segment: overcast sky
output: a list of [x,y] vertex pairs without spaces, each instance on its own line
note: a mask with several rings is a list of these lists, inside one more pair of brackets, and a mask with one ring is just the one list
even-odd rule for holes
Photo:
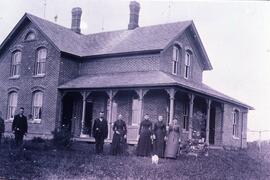
[[[160,1],[140,0],[141,8],[139,22],[139,26],[144,26],[186,20],[193,20],[201,38],[210,60],[213,66],[213,70],[204,73],[204,82],[214,88],[256,108],[256,111],[249,111],[248,128],[254,130],[270,130],[270,71],[270,2],[262,1],[220,1],[216,2],[212,1]],[[87,34],[97,32],[123,29],[127,29],[129,17],[129,1],[111,0],[47,0],[44,7],[45,0],[0,0],[0,42],[2,42],[26,11],[27,12],[54,22],[54,18],[57,14],[57,23],[70,28],[71,20],[71,8],[78,6],[82,8],[82,32]],[[267,136],[270,137],[270,131]]]

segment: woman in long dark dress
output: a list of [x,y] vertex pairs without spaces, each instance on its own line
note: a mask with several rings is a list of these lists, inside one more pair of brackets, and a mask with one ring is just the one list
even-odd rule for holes
[[112,141],[111,150],[112,155],[115,155],[123,153],[126,141],[126,138],[127,130],[125,121],[122,119],[122,115],[120,114],[119,113],[118,119],[114,122],[113,129],[114,132]]
[[167,138],[165,153],[165,157],[168,158],[176,158],[178,152],[180,139],[180,131],[181,129],[178,123],[177,119],[174,119],[172,123],[169,127],[168,140]]
[[164,157],[165,144],[166,130],[166,125],[163,121],[163,116],[158,116],[158,122],[155,123],[154,126],[153,134],[154,138],[154,154],[157,155],[159,156],[157,157]]
[[139,137],[137,149],[137,155],[140,156],[149,156],[151,152],[152,143],[151,139],[152,131],[152,123],[149,119],[149,115],[145,115],[144,118],[144,119],[140,124],[139,133]]

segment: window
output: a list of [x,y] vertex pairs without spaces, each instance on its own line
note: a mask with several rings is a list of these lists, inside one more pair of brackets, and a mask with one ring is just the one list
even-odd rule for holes
[[9,120],[13,120],[14,118],[17,105],[17,101],[18,97],[17,92],[13,92],[15,91],[11,92],[10,92],[8,96],[8,108],[7,119]]
[[27,34],[25,38],[26,41],[30,41],[35,39],[35,33],[34,32],[31,32],[27,33]]
[[45,66],[47,55],[47,49],[43,48],[39,48],[41,49],[38,49],[37,53],[37,57],[35,67],[35,75],[45,75]]
[[41,120],[42,116],[42,112],[43,96],[43,92],[39,91],[35,91],[33,95],[33,99],[32,103],[33,105],[32,109],[33,113],[33,119],[36,120]]
[[186,50],[185,57],[185,63],[184,74],[184,78],[188,79],[190,75],[190,71],[191,57],[191,53],[187,51]]
[[140,121],[140,112],[139,114],[140,110],[140,106],[139,99],[133,99],[132,104],[132,125],[138,125]]
[[21,51],[15,51],[12,55],[11,69],[10,74],[11,72],[11,77],[19,77],[20,73],[21,59]]
[[189,129],[189,103],[187,102],[186,101],[184,105],[183,108],[184,106],[183,113],[183,126],[182,126],[184,130],[188,131]]
[[174,46],[173,49],[173,56],[172,63],[173,61],[172,68],[172,74],[176,75],[178,72],[178,64],[180,57],[180,49],[176,46]]
[[238,137],[238,133],[239,123],[239,111],[238,110],[234,110],[233,115],[233,135],[234,137]]

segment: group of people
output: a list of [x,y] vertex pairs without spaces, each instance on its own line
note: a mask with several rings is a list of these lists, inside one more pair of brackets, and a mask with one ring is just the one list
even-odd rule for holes
[[[24,135],[26,135],[28,128],[27,119],[25,115],[24,117],[24,108],[22,107],[21,106],[19,114],[15,115],[12,124],[12,130],[15,136],[15,141],[16,147],[21,147],[21,146],[23,143],[23,139]],[[2,135],[5,131],[5,125],[4,121],[2,117],[2,113],[0,110],[0,145],[2,140]]]
[[[167,128],[162,116],[158,116],[158,121],[153,124],[150,120],[148,114],[145,114],[142,122],[140,123],[138,141],[136,152],[138,156],[144,156],[157,155],[158,157],[175,158],[177,154],[180,140],[180,131],[181,129],[177,122],[177,118],[173,120],[168,129]],[[113,155],[122,154],[125,150],[126,145],[127,141],[127,128],[126,123],[123,119],[123,115],[119,114],[117,120],[114,122],[112,130],[113,130],[113,137],[111,147],[111,154]],[[103,153],[104,140],[108,137],[108,125],[107,121],[104,117],[104,113],[102,110],[99,114],[99,118],[95,119],[93,126],[93,136],[95,139],[96,146],[95,149],[97,154]],[[24,108],[21,106],[19,114],[15,115],[12,125],[12,130],[15,136],[15,142],[17,147],[21,146],[23,142],[23,138],[26,134],[28,129],[27,119],[24,115]],[[5,130],[5,126],[4,121],[2,117],[2,113],[0,111],[0,141],[1,143],[2,134]]]
[[[156,155],[162,158],[176,158],[179,146],[180,138],[180,131],[181,129],[176,118],[173,121],[167,130],[166,125],[163,120],[163,116],[158,116],[158,121],[153,124],[150,120],[148,114],[146,114],[143,121],[140,123],[139,134],[138,142],[136,152],[138,156],[145,156]],[[124,152],[127,140],[127,127],[125,122],[121,114],[119,114],[117,120],[114,122],[112,130],[113,130],[113,137],[111,147],[111,154],[114,155],[120,154]],[[99,118],[95,119],[93,127],[93,135],[95,139],[96,145],[96,153],[98,154],[103,153],[103,149],[104,141],[108,135],[108,128],[106,119],[104,117],[104,113],[100,112]]]
[[146,114],[143,121],[141,122],[139,130],[139,138],[137,148],[137,155],[139,156],[143,156],[156,155],[159,157],[164,158],[162,157],[169,158],[176,158],[179,147],[180,137],[180,131],[181,129],[178,123],[177,119],[174,119],[172,123],[169,126],[168,130],[167,130],[165,122],[163,120],[163,116],[158,116],[158,121],[154,123],[154,126],[152,123],[149,119],[149,115]]

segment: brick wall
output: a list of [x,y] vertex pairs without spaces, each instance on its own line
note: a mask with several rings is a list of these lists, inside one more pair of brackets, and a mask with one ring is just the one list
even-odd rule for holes
[[[17,109],[16,113],[18,113],[19,107],[25,107],[25,115],[32,114],[32,96],[34,90],[41,90],[44,92],[43,101],[43,105],[42,120],[40,124],[33,124],[29,123],[29,132],[41,135],[46,134],[50,134],[55,127],[56,111],[57,107],[56,103],[57,99],[57,87],[58,83],[59,61],[58,57],[60,57],[59,53],[55,49],[32,24],[29,23],[24,26],[10,42],[0,58],[0,73],[1,71],[0,80],[1,84],[0,99],[0,110],[3,111],[3,116],[6,120],[7,114],[8,90],[11,88],[16,88],[18,91],[18,100]],[[35,59],[36,57],[36,49],[40,47],[40,46],[44,46],[47,50],[46,71],[45,77],[33,77]],[[12,51],[17,49],[18,48],[22,51],[21,70],[20,77],[17,79],[10,79],[10,71]],[[36,40],[30,41],[25,41],[24,39],[29,29],[33,30],[36,34]],[[11,123],[7,121],[6,126],[6,131],[9,132],[11,131]]]
[[159,68],[159,58],[160,58],[159,54],[155,55],[143,55],[139,56],[119,57],[107,58],[93,59],[83,60],[83,61],[80,66],[80,75],[91,74],[111,73],[118,72],[140,71],[147,71],[158,70]]
[[[184,77],[185,49],[186,48],[188,48],[192,50],[191,70],[191,75],[189,80],[196,82],[202,82],[202,78],[203,72],[201,62],[201,58],[194,43],[190,34],[186,30],[177,40],[176,38],[175,44],[179,44],[182,46],[180,51],[181,53],[180,60],[178,64],[178,73],[176,76]],[[163,51],[161,55],[160,66],[160,70],[164,71],[168,73],[172,73],[172,63],[173,49],[173,45]]]
[[[245,149],[246,145],[246,137],[247,125],[246,127],[247,121],[247,109],[242,108],[231,104],[224,104],[224,108],[223,125],[223,137],[222,135],[223,145],[226,146],[230,146],[240,148],[241,146],[241,136],[242,138],[242,145]],[[239,125],[238,132],[239,136],[237,138],[233,137],[233,113],[234,109],[237,109],[239,112]],[[243,129],[243,134],[242,132],[241,134],[241,129]],[[243,125],[242,123],[243,121]]]

